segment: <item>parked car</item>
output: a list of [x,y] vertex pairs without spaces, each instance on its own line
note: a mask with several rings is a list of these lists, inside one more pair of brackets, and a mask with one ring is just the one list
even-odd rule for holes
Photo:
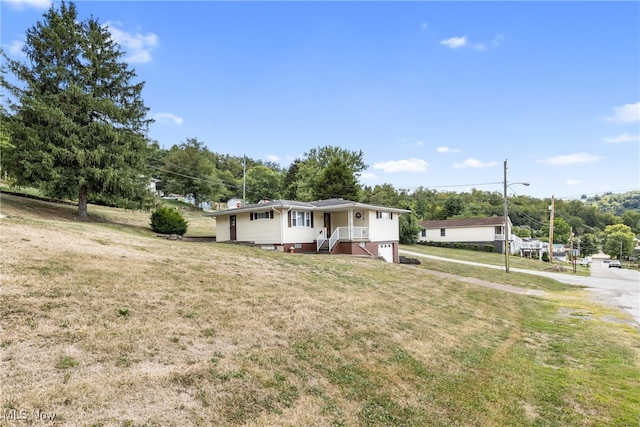
[[615,267],[613,268],[622,268],[621,262],[618,260],[611,260],[609,264],[609,268]]

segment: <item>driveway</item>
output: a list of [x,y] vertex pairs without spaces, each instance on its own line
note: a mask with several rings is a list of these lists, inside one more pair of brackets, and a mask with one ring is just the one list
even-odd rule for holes
[[[511,267],[510,271],[543,276],[548,277],[567,284],[585,286],[592,292],[595,299],[609,305],[622,309],[632,315],[636,322],[640,325],[640,272],[634,270],[611,268],[601,259],[595,259],[591,266],[591,277],[575,276],[570,273],[558,273],[528,270]],[[503,270],[503,266],[490,265],[472,262],[457,260],[413,252],[400,249],[398,253],[414,257],[419,257],[496,269]]]

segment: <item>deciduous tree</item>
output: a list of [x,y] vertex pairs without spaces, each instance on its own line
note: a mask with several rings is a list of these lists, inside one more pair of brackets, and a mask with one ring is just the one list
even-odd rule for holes
[[246,181],[246,195],[248,203],[256,203],[262,200],[272,200],[282,198],[282,174],[275,171],[265,166],[258,165],[253,167],[247,172]]
[[212,154],[203,143],[195,138],[187,138],[185,142],[172,146],[168,153],[161,160],[161,170],[165,175],[167,191],[193,197],[196,206],[211,200],[217,201],[220,195],[224,193],[224,187],[222,183],[217,177]]
[[623,256],[629,256],[633,253],[634,245],[634,236],[630,227],[624,224],[608,225],[604,231],[604,237],[603,252],[611,256],[612,257],[619,258]]

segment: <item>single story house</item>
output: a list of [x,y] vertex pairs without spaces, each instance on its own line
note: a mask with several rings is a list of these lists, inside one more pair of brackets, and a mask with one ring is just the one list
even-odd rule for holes
[[366,255],[380,257],[389,262],[399,263],[398,247],[399,241],[399,215],[410,211],[402,209],[379,206],[339,199],[331,199],[311,202],[303,202],[284,200],[267,201],[257,204],[235,207],[205,214],[216,219],[216,242],[248,242],[267,249],[296,252],[326,252],[336,254]]
[[[418,237],[418,242],[439,242],[493,245],[496,252],[504,253],[504,226],[505,224],[503,215],[493,217],[467,218],[459,218],[443,220],[430,220],[418,222],[422,229]],[[517,236],[510,232],[509,243],[510,253],[518,253],[522,248],[522,240]],[[512,224],[509,218],[509,229],[512,230]]]

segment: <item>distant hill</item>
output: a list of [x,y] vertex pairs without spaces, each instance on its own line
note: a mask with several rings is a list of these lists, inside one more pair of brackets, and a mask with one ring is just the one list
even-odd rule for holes
[[588,205],[594,205],[598,207],[600,211],[610,213],[619,216],[625,211],[632,210],[640,212],[640,190],[634,190],[619,194],[607,193],[587,198],[585,202]]

